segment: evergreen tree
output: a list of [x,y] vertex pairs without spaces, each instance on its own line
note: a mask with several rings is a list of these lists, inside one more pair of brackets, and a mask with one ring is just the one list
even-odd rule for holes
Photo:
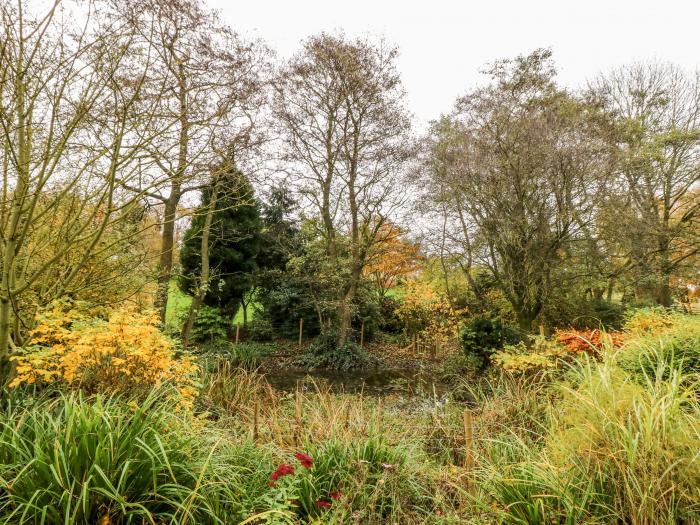
[[[257,264],[256,259],[260,251],[262,222],[260,217],[259,204],[255,198],[253,189],[245,175],[235,169],[225,175],[224,180],[219,182],[215,214],[210,236],[210,264],[212,275],[209,287],[204,299],[204,304],[221,308],[227,314],[234,315],[238,308],[245,293],[252,288]],[[180,256],[182,270],[178,283],[181,290],[186,293],[193,294],[201,268],[201,234],[207,208],[211,200],[213,188],[209,186],[202,193],[202,204],[195,214],[191,225],[185,233],[184,240]]]

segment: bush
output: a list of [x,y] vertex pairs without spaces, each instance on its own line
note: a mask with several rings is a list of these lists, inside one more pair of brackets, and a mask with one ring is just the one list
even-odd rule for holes
[[568,374],[566,383],[557,384],[558,395],[550,401],[543,420],[526,434],[506,433],[503,439],[495,440],[480,459],[484,466],[479,475],[484,488],[495,500],[495,508],[501,521],[508,524],[577,523],[611,523],[624,516],[625,522],[645,524],[666,523],[693,523],[698,521],[700,472],[697,452],[700,448],[700,405],[691,384],[679,370],[670,371],[662,358],[655,363],[656,374],[641,383],[618,367],[613,354],[607,354],[601,364],[584,355]]
[[327,330],[317,337],[310,345],[305,353],[296,360],[298,365],[312,369],[327,369],[344,370],[374,368],[380,366],[380,361],[360,348],[356,343],[347,340],[343,346],[338,347],[338,332],[331,330]]
[[206,451],[201,449],[185,420],[176,415],[177,409],[161,396],[152,395],[140,404],[123,402],[117,398],[100,397],[90,401],[77,393],[52,400],[44,400],[20,412],[4,413],[0,418],[0,512],[4,522],[92,524],[103,523],[176,523],[187,520],[191,523],[213,522],[214,509],[201,503],[206,487],[198,488],[200,475],[207,471]]
[[465,355],[476,355],[486,363],[495,351],[502,348],[504,344],[509,343],[513,344],[518,342],[520,338],[514,330],[504,327],[500,318],[494,318],[476,317],[468,323],[464,325],[460,331],[460,341],[461,347]]
[[249,339],[256,341],[271,341],[275,335],[275,331],[270,321],[262,316],[257,316],[245,326],[245,331]]
[[242,368],[248,370],[255,370],[261,365],[263,360],[274,351],[274,345],[255,342],[248,342],[235,344],[227,341],[216,345],[210,345],[206,347],[206,356],[220,357],[227,360],[232,368]]
[[227,340],[231,322],[226,316],[224,316],[219,308],[201,305],[197,311],[197,316],[194,324],[192,328],[191,340],[196,343],[210,343]]
[[641,381],[645,381],[645,377],[654,377],[657,373],[659,362],[663,362],[666,371],[670,373],[672,369],[678,368],[685,374],[700,374],[700,318],[657,311],[640,312],[632,316],[627,326],[629,331],[625,343],[618,356],[619,365]]
[[57,302],[39,316],[37,325],[30,333],[28,344],[12,357],[16,365],[16,375],[10,384],[12,388],[27,384],[64,385],[90,393],[114,391],[145,395],[154,387],[166,382],[175,385],[185,404],[190,404],[196,394],[195,383],[199,369],[189,356],[176,357],[175,347],[172,341],[157,329],[158,318],[154,315],[137,313],[127,309],[119,309],[109,312],[107,319],[96,317],[69,304]]
[[441,367],[441,375],[447,379],[460,379],[466,377],[474,377],[482,370],[485,364],[481,356],[473,353],[469,354],[459,353],[455,353],[444,360]]
[[351,511],[358,523],[401,523],[401,512],[417,504],[423,495],[423,504],[429,503],[429,496],[422,491],[415,472],[411,472],[405,451],[388,445],[381,436],[371,435],[366,438],[350,443],[333,440],[311,447],[307,453],[296,453],[295,458],[279,465],[271,475],[273,487],[279,502],[296,502],[293,508],[300,517],[318,519],[322,516],[329,519],[323,523],[346,522],[342,518]]

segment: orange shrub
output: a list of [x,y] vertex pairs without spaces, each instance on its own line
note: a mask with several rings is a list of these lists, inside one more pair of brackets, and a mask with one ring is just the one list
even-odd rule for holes
[[25,384],[43,383],[47,384],[62,383],[91,392],[127,391],[131,393],[149,390],[166,382],[174,385],[186,404],[190,405],[196,393],[196,378],[199,368],[188,356],[177,358],[172,341],[157,329],[157,317],[152,314],[143,314],[124,308],[111,311],[107,320],[94,317],[63,302],[57,302],[37,317],[37,327],[32,330],[28,344],[11,358],[15,363],[15,376],[9,386],[15,387]]
[[563,351],[567,353],[576,354],[584,353],[593,354],[599,353],[602,349],[605,343],[604,337],[608,337],[608,341],[615,348],[619,348],[622,344],[623,333],[619,332],[614,332],[604,333],[597,329],[590,331],[582,331],[571,329],[567,330],[556,330],[555,335],[558,340],[563,346]]

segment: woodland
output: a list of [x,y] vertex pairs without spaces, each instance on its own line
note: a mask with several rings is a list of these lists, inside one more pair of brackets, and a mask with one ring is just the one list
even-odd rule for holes
[[0,524],[568,524],[687,525],[700,522],[700,75],[660,59],[630,63],[599,74],[575,90],[558,81],[555,49],[537,49],[485,63],[479,83],[455,94],[452,110],[421,126],[411,114],[398,65],[399,49],[383,38],[324,31],[299,42],[295,55],[282,60],[266,41],[242,36],[202,0],[0,0]]

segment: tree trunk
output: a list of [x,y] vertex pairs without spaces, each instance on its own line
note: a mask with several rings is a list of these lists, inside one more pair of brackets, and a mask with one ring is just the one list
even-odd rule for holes
[[199,308],[203,302],[208,290],[210,275],[210,245],[209,241],[212,223],[216,208],[218,193],[218,185],[214,184],[212,191],[212,196],[206,213],[207,213],[203,227],[201,243],[201,268],[199,282],[197,289],[189,310],[187,320],[182,329],[182,337],[183,347],[187,348],[189,343],[189,339],[197,314]]
[[361,276],[361,266],[357,263],[353,265],[350,282],[348,289],[341,301],[340,308],[340,322],[338,342],[339,347],[343,346],[347,340],[351,328],[353,313],[352,304],[357,293]]
[[159,263],[158,285],[154,305],[160,319],[161,324],[165,325],[168,294],[170,281],[172,277],[173,255],[177,207],[180,197],[179,193],[173,191],[165,204],[163,229],[161,236],[161,251]]

